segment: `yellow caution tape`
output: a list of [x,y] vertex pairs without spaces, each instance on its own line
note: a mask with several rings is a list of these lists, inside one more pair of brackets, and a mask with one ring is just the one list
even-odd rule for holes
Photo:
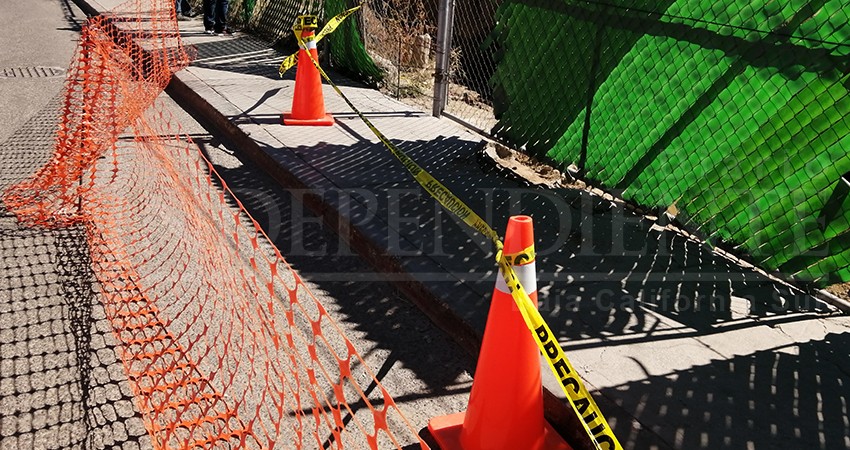
[[622,450],[622,447],[596,404],[563,351],[554,334],[544,320],[519,281],[518,277],[507,259],[503,257],[498,261],[501,273],[512,296],[527,326],[531,330],[540,351],[544,355],[551,370],[560,383],[563,391],[566,395],[571,406],[578,416],[582,418],[581,423],[597,449],[616,450]]
[[[560,384],[572,408],[582,420],[583,427],[593,443],[598,450],[622,450],[622,447],[593,399],[564,353],[554,334],[544,320],[520,282],[518,277],[511,264],[534,260],[535,254],[533,246],[518,253],[503,255],[503,245],[497,233],[467,205],[396,146],[352,103],[321,67],[311,53],[306,52],[312,63],[333,89],[358,116],[384,145],[402,164],[422,187],[444,207],[468,225],[493,241],[496,248],[496,257],[501,273],[518,308],[537,345]],[[304,42],[299,35],[299,46],[303,46]]]
[[496,260],[503,259],[511,266],[516,265],[521,265],[529,263],[535,260],[536,256],[535,248],[533,245],[519,252],[511,254],[504,254]]
[[279,68],[279,75],[282,77],[286,71],[297,64],[297,53],[293,53],[295,54],[290,55],[283,60]]
[[318,27],[318,16],[314,15],[302,15],[297,17],[292,29],[294,30],[299,29],[299,30],[308,29],[313,29]]
[[[300,42],[302,39],[303,31],[318,28],[318,17],[314,15],[302,15],[297,17],[295,22],[291,28],[296,38]],[[296,52],[285,59],[283,64],[296,64],[296,58],[299,52]],[[306,38],[305,42],[313,41],[313,36]]]
[[[318,20],[316,16],[299,16],[295,24],[292,29],[299,43],[299,47],[304,48],[304,42],[309,41],[314,41],[317,43],[325,37],[335,31],[344,20],[362,7],[362,4],[345,11],[330,19],[320,31],[319,33],[304,40],[301,35],[302,30],[306,28],[316,28],[318,24]],[[297,64],[298,51],[284,58],[279,68],[279,75],[282,77],[284,73]]]

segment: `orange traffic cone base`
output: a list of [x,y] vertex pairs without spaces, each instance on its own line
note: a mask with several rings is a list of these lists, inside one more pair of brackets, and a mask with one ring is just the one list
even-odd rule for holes
[[[511,296],[508,286],[497,281],[494,290],[466,412],[433,418],[429,422],[428,429],[442,450],[573,450],[544,418],[539,352]],[[532,218],[526,216],[514,216],[509,219],[503,250],[507,254],[517,253],[534,245]],[[534,260],[532,259],[514,265],[518,277],[522,280],[532,303],[537,306],[537,292]]]
[[[473,450],[464,448],[461,443],[461,433],[463,424],[465,417],[465,412],[452,414],[433,418],[429,421],[428,427],[429,431],[438,444],[441,450]],[[572,447],[567,444],[563,439],[551,426],[548,422],[545,422],[543,445],[537,449],[527,449],[530,450],[572,450]]]
[[322,117],[315,119],[297,119],[293,118],[291,113],[284,113],[282,116],[284,124],[288,126],[332,126],[334,123],[334,118],[330,114],[326,114]]
[[461,412],[449,415],[436,417],[429,420],[428,429],[431,435],[436,440],[441,450],[450,450],[461,449],[460,438],[463,423],[465,416],[465,412]]

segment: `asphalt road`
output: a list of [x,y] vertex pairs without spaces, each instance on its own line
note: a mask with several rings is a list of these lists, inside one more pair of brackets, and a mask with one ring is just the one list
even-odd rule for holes
[[[149,448],[145,430],[131,395],[102,306],[97,302],[83,230],[77,227],[55,230],[29,229],[19,226],[4,208],[0,206],[0,412],[0,449]],[[63,2],[52,0],[7,3],[0,18],[0,74],[0,137],[0,190],[23,179],[47,161],[52,149],[65,70],[72,58],[82,15]]]
[[60,69],[55,71],[30,71],[14,77],[0,77],[0,101],[3,106],[0,110],[0,142],[4,141],[23,125],[27,120],[37,114],[60,90],[64,81],[64,74],[71,60],[79,35],[79,21],[85,17],[62,0],[33,0],[25,2],[5,2],[0,23],[4,32],[0,34],[0,74],[10,69],[42,67]]

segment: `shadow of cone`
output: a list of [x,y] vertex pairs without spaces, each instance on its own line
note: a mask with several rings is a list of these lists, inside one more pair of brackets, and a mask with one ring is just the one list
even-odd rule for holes
[[306,49],[302,47],[299,51],[293,100],[291,113],[283,113],[283,123],[287,125],[330,126],[334,124],[334,118],[325,112],[321,75],[306,52],[309,51],[313,58],[318,62],[318,55],[315,41],[308,38],[314,35],[313,30],[304,30],[302,36],[305,40]]
[[[467,412],[432,418],[428,428],[442,450],[516,450],[571,449],[546,421],[544,417],[540,366],[538,349],[513,300],[504,279],[499,273],[494,291],[468,405]],[[534,245],[532,218],[526,216],[514,216],[509,219],[505,237],[503,253],[507,255],[518,253]],[[536,305],[537,295],[535,264],[533,259],[515,263],[514,268],[523,286]]]

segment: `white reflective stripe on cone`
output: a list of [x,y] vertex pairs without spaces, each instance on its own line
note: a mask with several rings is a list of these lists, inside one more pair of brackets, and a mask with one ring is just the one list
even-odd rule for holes
[[306,47],[308,49],[317,49],[317,41],[315,40],[305,41]]
[[[536,276],[536,261],[531,261],[533,262],[524,265],[516,266],[512,266],[517,276],[525,291],[529,294],[537,291]],[[497,273],[496,288],[501,292],[511,294],[504,279],[500,271]]]

